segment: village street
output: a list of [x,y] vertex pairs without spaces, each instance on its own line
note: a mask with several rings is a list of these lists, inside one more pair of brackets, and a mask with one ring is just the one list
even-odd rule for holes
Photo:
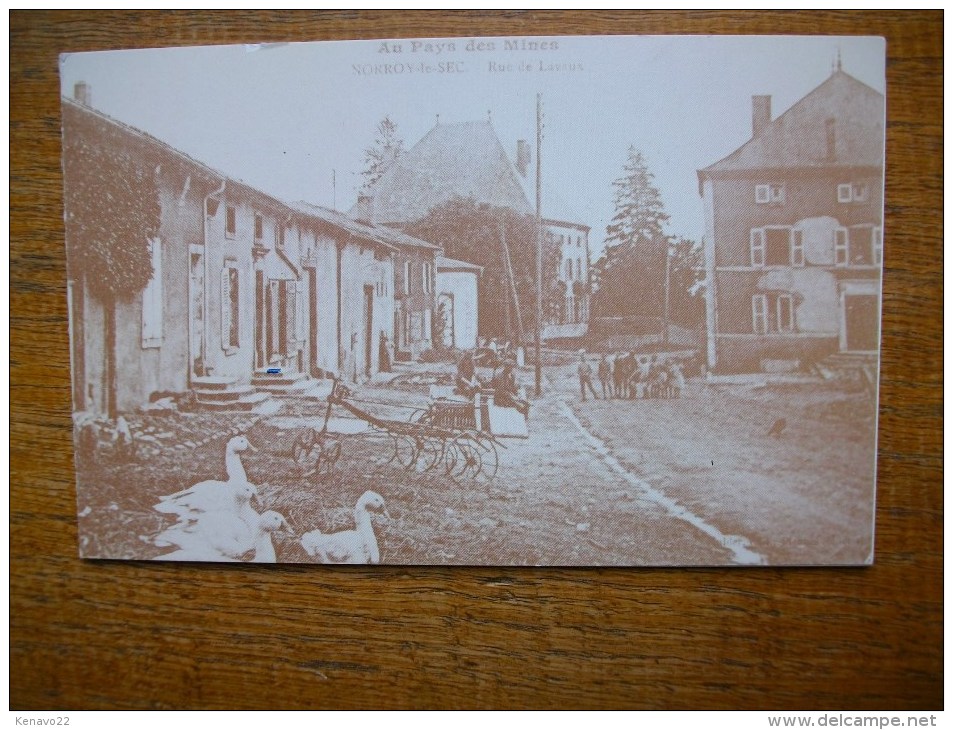
[[[169,520],[152,509],[157,499],[203,479],[222,478],[223,443],[231,433],[244,432],[259,449],[243,458],[249,479],[260,487],[263,506],[284,513],[297,534],[314,529],[330,532],[353,527],[353,504],[365,490],[377,491],[385,498],[389,516],[373,516],[383,562],[536,565],[795,564],[822,559],[831,563],[863,562],[868,558],[867,527],[872,519],[873,407],[860,388],[825,383],[713,384],[691,379],[679,400],[580,400],[574,365],[545,368],[545,395],[532,403],[529,439],[505,439],[495,479],[450,479],[441,468],[426,472],[392,463],[393,445],[388,437],[363,430],[363,425],[337,406],[330,425],[344,449],[332,475],[304,479],[290,456],[291,443],[304,428],[323,424],[325,401],[288,400],[279,414],[262,417],[180,413],[168,417],[132,419],[133,429],[145,436],[163,430],[169,446],[137,461],[79,469],[84,486],[79,518],[102,543],[89,551],[129,558],[154,558],[163,552],[150,541]],[[389,418],[407,418],[413,407],[426,407],[431,376],[412,373],[441,367],[417,365],[394,381],[357,387],[353,398],[370,412]],[[275,539],[279,561],[309,561],[294,536],[277,533]],[[788,425],[779,438],[766,435],[772,423],[782,416]],[[207,433],[221,429],[202,443],[188,437],[189,430]],[[532,383],[532,371],[523,370],[521,381]],[[136,491],[123,488],[129,480],[141,485]]]

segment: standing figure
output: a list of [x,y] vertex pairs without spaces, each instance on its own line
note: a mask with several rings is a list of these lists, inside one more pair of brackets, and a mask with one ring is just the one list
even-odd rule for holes
[[599,399],[592,382],[592,377],[593,373],[592,368],[587,361],[585,350],[580,350],[580,361],[577,368],[579,379],[582,401],[586,401],[586,389],[588,388],[594,399]]
[[598,364],[597,374],[600,381],[604,399],[609,399],[612,395],[613,391],[612,374],[612,366],[608,360],[606,355],[603,353]]
[[380,372],[391,372],[391,362],[389,342],[386,334],[382,329],[380,333],[379,354],[379,368]]

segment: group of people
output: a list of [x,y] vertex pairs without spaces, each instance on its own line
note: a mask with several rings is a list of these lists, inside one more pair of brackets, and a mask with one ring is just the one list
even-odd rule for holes
[[[595,373],[600,383],[603,399],[678,398],[686,383],[681,363],[676,361],[667,362],[660,357],[650,355],[638,357],[635,352],[620,352],[613,355],[601,354]],[[585,351],[581,350],[578,371],[582,401],[587,400],[587,392],[591,393],[595,400],[599,397],[593,382],[593,367],[589,362]]]
[[476,393],[488,386],[492,391],[495,405],[516,408],[524,417],[528,417],[530,402],[523,397],[516,381],[516,360],[507,356],[499,367],[495,359],[491,364],[493,368],[493,376],[487,385],[478,375],[476,369],[478,357],[474,351],[467,351],[462,356],[458,364],[455,386],[456,393],[471,399]]

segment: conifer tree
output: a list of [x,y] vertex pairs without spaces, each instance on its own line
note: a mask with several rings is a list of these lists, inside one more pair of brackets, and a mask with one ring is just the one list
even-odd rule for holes
[[669,218],[642,153],[633,146],[629,150],[623,175],[613,182],[615,213],[606,230],[604,254],[596,264],[596,277],[598,289],[593,297],[593,311],[596,316],[617,316],[640,315],[658,317],[664,305],[665,269],[669,240],[663,229]]

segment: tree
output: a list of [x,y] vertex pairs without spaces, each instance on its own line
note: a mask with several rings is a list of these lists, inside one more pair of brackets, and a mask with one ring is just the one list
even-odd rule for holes
[[160,226],[161,210],[156,182],[157,167],[130,150],[118,148],[95,130],[83,130],[74,125],[64,137],[65,226],[71,277],[103,304],[107,413],[112,418],[116,418],[116,310],[119,302],[130,300],[147,285],[153,274],[149,243],[157,234]]
[[606,230],[604,254],[595,265],[598,288],[593,297],[593,312],[598,316],[640,315],[657,317],[663,314],[666,261],[669,239],[662,229],[669,218],[642,153],[630,146],[623,176],[613,182],[615,213]]
[[670,250],[672,258],[670,273],[670,318],[672,322],[690,328],[700,327],[703,323],[705,318],[704,281],[705,279],[703,250],[701,245],[689,239],[680,237],[672,241]]
[[[448,257],[460,259],[484,267],[479,283],[479,330],[481,334],[516,341],[521,321],[524,337],[529,339],[535,323],[535,258],[536,224],[533,216],[519,214],[510,209],[479,204],[470,199],[457,198],[434,208],[424,218],[404,227],[409,234],[442,245]],[[544,313],[561,304],[561,290],[552,284],[557,278],[560,254],[556,242],[543,235]],[[509,276],[511,270],[519,305],[517,309]]]
[[366,193],[384,173],[404,152],[404,144],[398,132],[396,123],[391,120],[389,116],[385,116],[377,126],[375,139],[373,145],[365,149],[364,156],[365,167],[362,173],[364,180],[362,192]]

